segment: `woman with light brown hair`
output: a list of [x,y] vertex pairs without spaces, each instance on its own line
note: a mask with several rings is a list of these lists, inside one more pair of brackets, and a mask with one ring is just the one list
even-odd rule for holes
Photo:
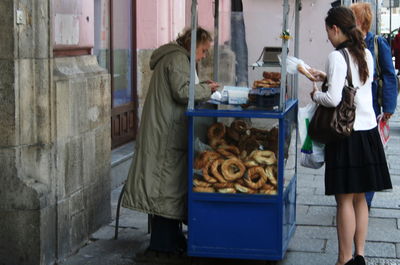
[[[398,86],[397,79],[393,65],[391,51],[390,47],[385,38],[374,34],[370,32],[373,16],[370,3],[355,3],[350,6],[355,15],[357,25],[363,34],[365,42],[374,59],[375,64],[374,73],[374,79],[372,86],[373,105],[376,117],[381,114],[383,115],[382,119],[385,121],[389,120],[396,108],[397,102],[397,96]],[[368,208],[370,209],[372,201],[375,192],[367,192],[366,197]],[[380,72],[380,76],[378,76],[378,72],[377,70],[379,66]]]

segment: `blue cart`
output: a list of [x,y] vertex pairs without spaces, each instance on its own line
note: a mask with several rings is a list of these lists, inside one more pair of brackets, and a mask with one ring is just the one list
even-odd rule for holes
[[[211,257],[268,260],[282,260],[296,226],[296,199],[297,165],[296,156],[297,100],[290,100],[284,112],[239,110],[221,110],[199,109],[187,112],[189,119],[189,178],[188,183],[189,187],[188,202],[188,255],[198,257]],[[195,159],[195,139],[206,142],[204,134],[207,127],[221,118],[230,118],[250,120],[258,119],[263,122],[276,123],[278,127],[277,178],[277,191],[274,195],[240,193],[230,194],[214,192],[194,192],[192,188],[196,174],[193,163]]]
[[[215,107],[215,105],[194,106],[195,61],[191,60],[191,70],[188,111],[188,177],[188,255],[194,257],[203,257],[266,260],[279,260],[283,259],[296,227],[297,145],[297,112],[298,108],[297,91],[298,81],[296,77],[287,78],[287,66],[283,63],[280,67],[281,80],[279,102],[274,108],[244,108],[237,106],[228,109]],[[239,165],[232,173],[240,172],[241,178],[229,182],[226,188],[217,187],[214,183],[208,183],[203,175],[209,173],[208,167],[215,169],[221,174],[222,164],[231,158],[225,156],[215,165],[213,161],[199,166],[198,159],[206,150],[204,146],[214,153],[219,147],[210,148],[211,142],[208,136],[208,131],[213,124],[222,124],[228,129],[232,127],[233,122],[239,120],[247,124],[245,137],[260,133],[260,144],[254,149],[251,144],[242,143],[236,138],[240,151],[237,155],[244,164],[250,161],[254,150],[274,153],[275,163],[263,164],[257,160],[256,166],[265,169],[253,179],[253,171],[246,165],[243,173]],[[197,26],[197,0],[192,0],[192,35],[191,58],[194,58],[195,42],[195,30]],[[289,7],[288,0],[283,0],[283,33],[287,30]],[[214,81],[218,76],[218,36],[216,36],[214,56]],[[281,61],[286,62],[288,48],[288,38],[282,38]],[[295,0],[296,20],[301,1]],[[259,182],[263,177],[262,172],[269,172],[268,180]],[[298,55],[298,38],[295,39],[295,56]],[[257,62],[256,67],[269,66]],[[230,146],[233,139],[225,139]],[[296,38],[299,28],[296,24]],[[218,8],[218,1],[216,1],[216,11]],[[244,185],[254,181],[251,185]],[[242,151],[247,151],[244,156]]]

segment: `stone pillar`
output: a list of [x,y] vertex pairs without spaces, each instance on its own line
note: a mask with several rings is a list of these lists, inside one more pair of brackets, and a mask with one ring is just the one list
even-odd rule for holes
[[42,265],[53,264],[59,259],[68,255],[86,242],[90,234],[110,219],[110,86],[109,75],[99,67],[93,56],[74,57],[59,65],[60,58],[55,61],[52,56],[51,21],[52,16],[50,0],[0,0],[0,7],[0,258],[0,265]]

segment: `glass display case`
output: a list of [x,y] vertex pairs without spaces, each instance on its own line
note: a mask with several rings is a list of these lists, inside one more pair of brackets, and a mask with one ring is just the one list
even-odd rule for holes
[[[188,256],[269,260],[279,260],[283,258],[296,227],[297,139],[297,81],[295,76],[287,75],[285,63],[271,65],[261,63],[256,65],[246,64],[253,72],[247,83],[249,89],[247,94],[248,98],[244,104],[232,104],[210,101],[204,104],[194,104],[193,96],[194,90],[194,64],[191,72],[192,78],[187,115],[188,119]],[[299,1],[282,0],[283,16],[283,29],[287,29],[287,21],[291,3],[294,8],[293,14],[298,17]],[[288,54],[288,40],[283,37],[282,42],[281,62],[285,62]],[[220,65],[213,65],[215,70]],[[195,19],[192,26],[196,27]],[[264,1],[272,3],[276,1]],[[194,5],[198,2],[193,0]]]

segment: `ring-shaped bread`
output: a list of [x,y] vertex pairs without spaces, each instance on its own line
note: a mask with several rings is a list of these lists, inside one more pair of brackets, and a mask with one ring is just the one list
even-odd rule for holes
[[219,122],[212,124],[208,129],[207,135],[209,140],[214,139],[220,139],[224,137],[226,132],[226,129],[224,124]]
[[224,177],[227,181],[234,181],[242,177],[245,171],[245,167],[241,160],[237,158],[234,157],[226,160],[222,163],[221,170]]
[[225,159],[216,159],[218,160],[214,160],[211,165],[211,172],[214,178],[215,178],[221,183],[225,183],[227,182],[223,176],[220,172],[220,169],[222,164],[224,160]]
[[253,167],[248,169],[247,174],[248,172],[248,178],[246,178],[244,179],[247,186],[253,189],[257,189],[261,188],[263,184],[265,184],[268,178],[267,174],[265,172],[264,168],[260,167],[262,166],[256,166],[258,167]]
[[275,155],[274,152],[267,150],[255,150],[250,154],[249,158],[254,159],[257,163],[267,165],[272,165],[276,164],[277,160]]
[[205,168],[204,166],[202,170],[204,180],[210,183],[216,183],[217,181],[216,179],[211,176],[210,177],[209,171],[210,173],[211,166],[213,162],[214,161],[210,161],[206,164]]
[[239,149],[235,146],[231,145],[222,145],[224,146],[220,146],[216,151],[225,157],[228,158],[238,157],[240,153]]
[[196,192],[214,193],[215,191],[216,190],[212,187],[208,187],[196,186],[194,188],[193,186],[193,191]]

